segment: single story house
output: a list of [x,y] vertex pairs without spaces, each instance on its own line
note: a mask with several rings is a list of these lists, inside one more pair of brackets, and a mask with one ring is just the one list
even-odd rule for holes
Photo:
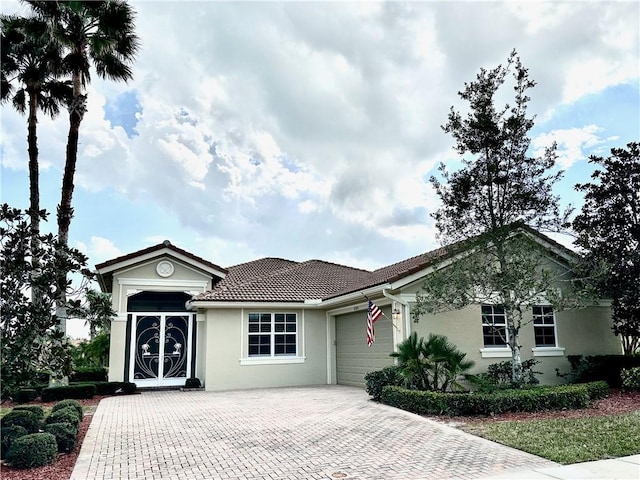
[[[460,310],[433,315],[423,315],[418,323],[412,320],[410,310],[426,277],[444,262],[452,261],[450,249],[440,248],[373,271],[364,270],[319,260],[300,262],[277,258],[264,258],[225,268],[177,247],[166,242],[95,265],[102,291],[111,293],[116,317],[112,320],[109,365],[109,381],[133,381],[140,387],[182,386],[188,377],[198,377],[207,390],[218,390],[327,384],[363,386],[365,373],[393,364],[390,354],[398,344],[414,332],[425,338],[431,333],[444,334],[476,363],[475,372],[485,371],[488,365],[510,358],[510,351],[491,330],[483,327],[483,317],[491,316],[497,325],[505,318],[497,305],[473,305]],[[580,309],[555,312],[547,305],[535,306],[530,314],[534,319],[521,330],[522,359],[535,358],[541,360],[542,383],[559,383],[555,370],[568,371],[567,355],[620,354],[620,341],[612,332],[610,307],[602,304]],[[574,253],[535,230],[526,229],[525,234],[530,235],[555,265],[566,270]],[[367,299],[371,299],[385,314],[375,324],[375,343],[369,348],[366,339]]]

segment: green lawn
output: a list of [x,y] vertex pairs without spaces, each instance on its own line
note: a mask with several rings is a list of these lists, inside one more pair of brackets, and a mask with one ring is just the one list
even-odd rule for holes
[[468,425],[462,429],[468,432],[545,458],[563,464],[567,464],[640,454],[640,409],[633,412],[621,415],[587,418],[497,422],[490,422]]

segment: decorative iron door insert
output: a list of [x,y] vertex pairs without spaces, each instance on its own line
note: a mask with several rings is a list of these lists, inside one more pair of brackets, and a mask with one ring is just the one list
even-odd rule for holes
[[164,343],[163,378],[175,378],[177,377],[186,378],[187,374],[187,355],[189,315],[182,315],[178,316],[167,316],[165,324]]
[[135,334],[133,338],[133,350],[132,375],[135,382],[143,386],[181,385],[188,376],[190,363],[189,359],[191,339],[191,314],[135,314]]

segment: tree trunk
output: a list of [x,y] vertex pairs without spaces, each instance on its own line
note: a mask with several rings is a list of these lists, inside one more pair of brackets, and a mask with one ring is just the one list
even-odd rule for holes
[[[57,212],[58,228],[58,240],[64,248],[68,246],[70,222],[73,216],[72,200],[74,187],[74,177],[76,168],[80,125],[86,108],[86,98],[81,92],[80,74],[76,71],[73,76],[73,97],[68,107],[69,111],[69,130],[66,151],[66,158],[62,184],[61,199]],[[67,278],[66,271],[60,269],[57,283],[58,297],[56,305],[56,312],[61,330],[66,333],[66,322],[67,316],[66,309],[67,297],[66,299]]]
[[[39,183],[39,172],[37,138],[37,124],[38,92],[34,89],[29,89],[29,105],[28,128],[28,135],[27,139],[28,145],[29,167],[30,205],[29,209],[30,223],[30,234],[32,277],[39,275],[39,250],[40,246],[39,239],[40,228]],[[31,299],[34,305],[40,305],[41,293],[37,285],[36,286],[32,280],[31,285]]]
[[522,384],[523,380],[522,364],[520,352],[520,346],[518,340],[518,330],[513,323],[513,319],[509,320],[507,316],[508,328],[508,335],[509,339],[508,344],[511,351],[512,359],[512,382],[518,384]]

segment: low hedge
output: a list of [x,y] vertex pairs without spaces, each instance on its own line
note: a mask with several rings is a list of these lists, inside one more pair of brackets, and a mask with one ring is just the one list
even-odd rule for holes
[[6,462],[16,468],[32,468],[42,466],[53,462],[57,457],[58,449],[55,436],[49,433],[35,433],[22,436],[13,441],[6,455]]
[[122,388],[123,382],[91,381],[93,382],[81,382],[70,384],[74,386],[79,385],[93,385],[96,390],[96,395],[114,395],[118,390]]
[[393,365],[385,367],[381,370],[369,372],[364,376],[366,384],[366,392],[372,397],[374,401],[380,401],[382,391],[385,386],[398,386],[401,384],[402,380],[398,366]]
[[39,396],[38,391],[34,388],[23,388],[17,390],[13,395],[13,401],[19,404],[28,403],[33,401]]
[[84,413],[82,405],[76,400],[72,399],[66,399],[56,403],[52,408],[50,413],[52,413],[68,407],[73,407],[77,412],[81,419]]
[[14,440],[18,438],[28,434],[27,430],[23,427],[18,425],[9,426],[0,428],[0,459],[5,459],[5,458],[10,447]]
[[68,453],[72,451],[75,446],[78,430],[68,423],[50,423],[44,426],[44,431],[53,435],[56,440],[58,451],[62,453]]
[[20,405],[22,406],[17,406],[13,408],[13,411],[28,411],[36,415],[40,421],[44,419],[45,415],[44,408],[40,405]]
[[35,413],[24,410],[12,410],[0,419],[0,427],[19,426],[24,427],[28,433],[35,433],[39,431],[41,424],[41,418]]
[[77,384],[73,385],[43,388],[41,396],[42,402],[48,402],[66,399],[91,399],[96,393],[96,387],[92,384]]
[[69,406],[70,407],[63,408],[51,413],[46,419],[45,424],[59,423],[66,423],[74,427],[77,433],[81,420],[81,418],[78,413],[73,407]]
[[464,415],[489,415],[510,412],[528,412],[552,410],[585,408],[593,401],[608,393],[608,388],[605,382],[597,382],[593,384],[567,385],[552,387],[540,387],[518,390],[503,390],[492,393],[449,393],[409,390],[396,386],[387,386],[382,389],[381,398],[382,403],[418,414],[447,415],[455,416]]

